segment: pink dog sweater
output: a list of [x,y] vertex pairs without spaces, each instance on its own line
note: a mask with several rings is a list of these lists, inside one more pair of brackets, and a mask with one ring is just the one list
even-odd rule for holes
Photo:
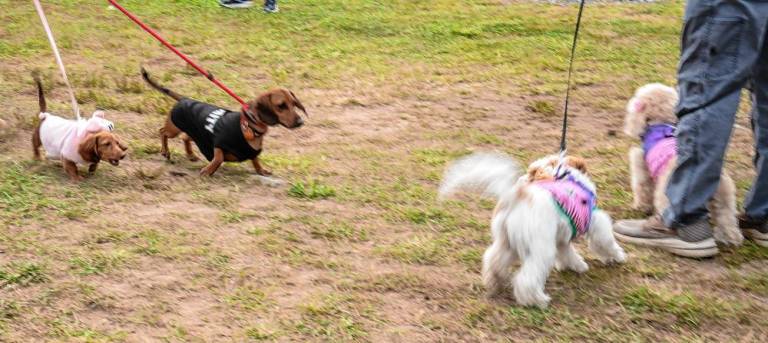
[[677,156],[676,139],[674,135],[675,127],[667,124],[656,124],[648,127],[643,137],[643,145],[645,156],[645,161],[651,176],[655,181],[661,175],[668,165],[671,160]]
[[560,211],[562,215],[568,219],[572,232],[572,240],[585,234],[589,230],[592,214],[596,207],[596,196],[592,190],[572,176],[567,174],[559,179],[548,181],[539,181],[534,184],[550,192],[557,207]]
[[72,161],[78,164],[86,164],[78,152],[78,147],[88,134],[95,133],[105,130],[112,131],[114,127],[113,123],[105,119],[103,111],[97,111],[87,120],[83,119],[77,120],[70,120],[48,113],[40,113],[39,118],[43,120],[40,126],[40,138],[48,158],[55,159],[64,159]]

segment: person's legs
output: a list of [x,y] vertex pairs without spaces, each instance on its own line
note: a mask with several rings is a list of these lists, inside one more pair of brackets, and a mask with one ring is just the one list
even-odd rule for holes
[[[752,126],[754,131],[755,147],[755,153],[754,162],[757,174],[752,187],[745,201],[745,212],[740,224],[744,231],[744,235],[761,245],[768,246],[768,197],[768,63],[758,63],[755,67],[752,83]],[[763,37],[763,47],[759,61],[768,61],[768,31]]]
[[[677,132],[678,156],[676,168],[670,179],[666,193],[671,204],[664,212],[663,221],[655,220],[645,222],[629,221],[616,223],[617,236],[628,241],[667,248],[670,244],[683,251],[702,249],[688,256],[704,257],[701,252],[716,253],[711,227],[707,223],[707,203],[717,189],[725,153],[738,106],[741,90],[750,77],[754,66],[757,62],[764,30],[763,20],[768,17],[768,3],[753,2],[740,0],[688,0],[682,42],[682,51],[678,74],[678,86],[680,97],[677,113],[680,119]],[[666,245],[655,243],[665,241]]]

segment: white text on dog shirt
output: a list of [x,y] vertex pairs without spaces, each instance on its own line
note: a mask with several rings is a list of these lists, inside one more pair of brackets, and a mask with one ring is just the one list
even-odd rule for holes
[[208,123],[205,127],[205,129],[212,133],[213,133],[215,123],[227,112],[223,109],[219,109],[212,112],[207,116],[206,120]]

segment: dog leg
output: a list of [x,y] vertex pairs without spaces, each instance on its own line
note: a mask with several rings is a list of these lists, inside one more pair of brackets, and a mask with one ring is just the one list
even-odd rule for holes
[[723,173],[716,193],[708,205],[711,216],[714,222],[714,236],[715,240],[727,245],[738,246],[743,242],[743,236],[738,226],[736,198],[736,188],[733,180],[727,173]]
[[62,158],[62,161],[63,167],[66,173],[70,178],[71,181],[76,182],[83,180],[83,177],[78,174],[78,172],[77,165],[72,161],[67,160]]
[[272,173],[268,170],[262,167],[257,156],[256,158],[252,159],[252,163],[258,175],[267,176],[272,175]]
[[93,163],[89,165],[89,169],[88,170],[89,174],[93,174],[97,170],[98,164],[99,163]]
[[170,115],[166,121],[164,126],[159,130],[161,138],[161,149],[160,154],[170,161],[170,151],[168,145],[168,138],[174,138],[181,134],[181,130],[171,123]]
[[482,278],[488,297],[493,297],[501,293],[509,285],[510,273],[510,268],[513,261],[513,254],[509,247],[498,241],[494,241],[487,249],[483,255]]
[[661,214],[665,209],[669,207],[669,200],[666,194],[666,188],[668,184],[670,178],[674,169],[672,166],[676,165],[676,159],[672,158],[669,163],[670,167],[660,174],[656,182],[654,190],[653,201],[654,206],[655,210],[655,214]]
[[217,171],[220,166],[224,161],[224,153],[222,149],[218,148],[214,148],[214,156],[211,162],[205,167],[200,170],[200,176],[211,176]]
[[536,306],[543,309],[547,307],[551,299],[544,291],[546,281],[551,270],[555,263],[556,257],[556,250],[553,246],[552,248],[539,250],[531,253],[523,259],[523,263],[520,269],[516,275],[513,282],[514,286],[514,294],[518,304],[525,306]]
[[184,143],[185,152],[187,156],[188,160],[194,162],[199,161],[199,157],[195,154],[192,148],[192,139],[186,134],[182,134],[181,137]]
[[558,270],[563,270],[568,269],[580,274],[586,272],[589,268],[587,264],[584,260],[570,243],[563,243],[558,245],[558,250],[555,268]]
[[42,120],[35,128],[32,138],[32,144],[34,159],[37,160],[42,160],[41,155],[39,150],[42,145],[42,144],[40,136],[40,125],[42,124]]
[[597,210],[593,213],[590,227],[588,231],[587,236],[589,243],[589,247],[598,257],[601,262],[606,263],[624,263],[626,260],[626,255],[623,249],[617,243],[613,234],[613,230],[611,220],[607,213],[601,210]]
[[629,152],[629,158],[631,177],[631,185],[634,198],[632,208],[648,214],[652,213],[653,209],[654,183],[649,173],[645,162],[643,150],[637,147],[632,147]]

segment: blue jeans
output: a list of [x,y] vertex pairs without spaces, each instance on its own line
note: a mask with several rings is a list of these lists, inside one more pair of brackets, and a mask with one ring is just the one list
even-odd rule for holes
[[678,72],[678,84],[680,96],[677,112],[679,120],[677,132],[678,158],[676,168],[671,176],[666,192],[671,206],[664,211],[664,222],[668,227],[679,228],[707,217],[707,204],[718,188],[724,157],[733,126],[740,99],[740,92],[749,83],[752,87],[752,123],[756,145],[754,163],[758,173],[745,204],[746,215],[754,219],[761,220],[768,219],[768,41],[768,1],[728,0],[689,0],[686,7],[681,56]]

